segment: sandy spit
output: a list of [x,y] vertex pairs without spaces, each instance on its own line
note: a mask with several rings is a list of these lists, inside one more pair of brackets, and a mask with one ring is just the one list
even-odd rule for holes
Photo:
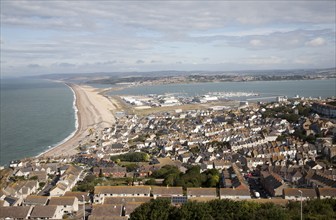
[[63,143],[50,149],[38,156],[43,157],[48,157],[69,156],[78,153],[76,149],[79,145],[85,141],[92,131],[102,130],[103,128],[110,127],[115,123],[115,118],[112,111],[115,111],[115,107],[109,99],[98,93],[97,89],[87,86],[67,83],[68,86],[71,87],[74,92],[76,97],[76,101],[78,124],[78,128],[74,135],[70,139]]

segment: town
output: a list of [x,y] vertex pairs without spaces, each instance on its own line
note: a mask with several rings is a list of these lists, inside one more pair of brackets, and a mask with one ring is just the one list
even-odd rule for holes
[[[146,115],[134,114],[130,111],[121,111],[116,114],[117,119],[114,126],[100,130],[90,130],[86,140],[78,146],[79,153],[73,156],[67,156],[43,158],[39,157],[13,161],[1,171],[0,219],[83,219],[128,219],[134,210],[151,199],[166,198],[175,206],[179,206],[189,201],[208,201],[216,199],[243,200],[281,204],[286,204],[290,201],[297,201],[317,199],[336,198],[336,110],[335,99],[322,100],[298,98],[278,98],[276,102],[264,103],[252,103],[242,102],[237,105],[212,107],[197,109],[184,109],[175,104],[171,111],[154,111]],[[129,98],[120,98],[129,107],[140,101]],[[169,105],[176,102],[165,98],[165,103]]]

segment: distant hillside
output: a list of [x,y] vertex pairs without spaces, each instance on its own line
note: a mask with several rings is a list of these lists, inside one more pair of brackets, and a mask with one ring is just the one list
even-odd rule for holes
[[259,70],[237,71],[177,71],[173,70],[169,71],[162,71],[140,72],[111,72],[89,73],[85,73],[49,74],[37,76],[39,78],[54,80],[58,80],[74,82],[79,83],[102,83],[113,84],[117,83],[128,82],[155,80],[165,77],[171,77],[182,76],[186,77],[191,76],[204,76],[210,78],[210,76],[220,78],[226,78],[225,82],[229,78],[245,76],[257,77],[256,80],[281,80],[281,77],[286,76],[291,77],[294,79],[303,79],[299,76],[315,76],[332,77],[336,77],[336,68],[327,68],[325,69],[305,69],[283,70]]

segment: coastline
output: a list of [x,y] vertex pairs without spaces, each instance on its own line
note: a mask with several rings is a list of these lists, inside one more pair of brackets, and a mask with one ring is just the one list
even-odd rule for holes
[[92,131],[98,131],[106,127],[110,127],[114,124],[115,120],[113,113],[112,113],[115,109],[111,101],[107,98],[95,91],[97,89],[91,87],[68,83],[62,82],[66,85],[71,89],[74,94],[74,108],[76,120],[76,129],[69,136],[53,147],[43,152],[35,157],[47,157],[70,156],[78,153],[77,147],[81,144],[85,144],[85,142],[89,142]]
[[35,156],[36,158],[42,156],[42,155],[47,153],[57,147],[65,143],[75,136],[79,129],[79,114],[77,106],[77,97],[75,92],[71,86],[67,83],[60,81],[56,81],[54,82],[62,83],[65,85],[72,91],[73,95],[73,106],[75,121],[75,130],[69,134],[66,138],[58,142],[52,146],[52,145],[50,146],[44,151]]

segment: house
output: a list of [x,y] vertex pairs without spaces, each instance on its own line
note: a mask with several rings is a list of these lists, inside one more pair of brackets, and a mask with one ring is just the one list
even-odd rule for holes
[[23,166],[23,162],[19,160],[12,160],[14,161],[10,161],[9,167],[11,168],[22,167]]
[[37,180],[40,182],[47,182],[48,178],[47,176],[47,172],[45,171],[33,171],[29,173],[29,178],[33,177],[37,177]]
[[192,153],[188,152],[186,153],[184,153],[178,156],[178,159],[183,163],[187,163],[190,158],[192,155]]
[[4,202],[3,206],[20,206],[22,202],[22,198],[18,198],[10,196],[5,196],[3,200]]
[[27,178],[29,175],[33,170],[33,168],[31,167],[23,167],[19,169],[15,172],[15,176],[23,176]]
[[217,195],[216,188],[187,188],[187,195],[188,199],[191,198],[196,197],[200,197],[213,198],[213,199],[217,198]]
[[16,207],[11,206],[9,207],[0,207],[0,219],[28,219],[30,213],[32,209],[32,207],[28,206],[14,206]]
[[127,197],[138,196],[142,197],[147,196],[145,197],[150,196],[150,186],[96,186],[94,192],[95,196],[94,201],[96,203],[102,203],[104,202],[104,198],[110,196],[120,196]]
[[88,218],[88,220],[127,220],[130,219],[126,216],[96,216],[90,215]]
[[125,217],[126,215],[129,219],[131,213],[138,207],[143,203],[132,202],[128,202],[124,205]]
[[157,165],[143,165],[139,168],[138,175],[141,177],[147,177],[151,175],[155,170],[159,170],[161,168]]
[[100,219],[106,219],[102,217],[119,216],[123,215],[122,214],[122,208],[123,206],[119,204],[94,204],[92,207],[92,211],[91,215],[92,217],[88,219],[90,219],[93,217],[101,217]]
[[293,200],[301,200],[301,191],[302,193],[302,200],[316,199],[317,198],[317,194],[315,189],[297,188],[285,188],[287,189],[283,189],[283,197],[284,199]]
[[63,215],[62,207],[60,206],[53,205],[49,205],[47,206],[35,206],[32,211],[30,215],[29,219],[37,219],[35,220],[44,219],[62,219]]
[[335,199],[336,197],[336,188],[317,188],[317,193],[320,199],[333,198]]
[[49,202],[48,205],[62,206],[62,209],[64,213],[72,213],[77,212],[79,208],[78,207],[78,198],[73,196],[71,197],[65,196],[61,196],[63,197],[51,197]]
[[293,183],[297,184],[302,181],[303,181],[303,177],[302,173],[298,170],[294,172],[293,173],[288,175],[290,177],[290,181]]
[[137,197],[139,196],[131,197],[116,197],[112,196],[114,197],[105,197],[103,205],[104,204],[121,204],[125,205],[127,203],[144,203],[148,202],[153,198],[151,197]]
[[42,205],[40,206],[46,205],[49,200],[47,196],[40,196],[34,195],[30,195],[28,196],[27,196],[23,203],[24,206],[29,206],[38,205]]
[[262,171],[261,174],[261,182],[266,191],[273,197],[276,196],[281,196],[284,194],[282,193],[284,188],[287,188],[287,186],[282,178],[282,177],[275,173],[266,171]]
[[17,182],[9,186],[4,189],[5,192],[13,197],[22,198],[24,199],[25,198],[29,195],[33,193],[36,193],[38,188],[38,182],[34,180],[30,180],[26,181],[23,181]]
[[66,184],[62,182],[58,182],[55,187],[52,188],[52,190],[50,190],[50,196],[63,196],[67,190],[69,190],[67,185]]
[[152,194],[155,200],[158,197],[176,197],[183,196],[183,191],[182,187],[161,187],[153,186],[152,189]]
[[244,189],[226,188],[221,188],[220,191],[220,199],[251,199],[250,191],[248,189]]
[[111,177],[120,178],[125,177],[127,173],[126,168],[126,167],[117,166],[117,165],[113,167],[94,167],[93,169],[93,173],[98,177],[100,175],[107,177]]
[[220,170],[225,169],[229,169],[227,168],[231,167],[231,162],[223,160],[214,160],[213,163],[213,167],[216,169]]
[[78,200],[78,204],[83,204],[83,196],[84,198],[84,203],[86,203],[90,202],[90,200],[89,193],[85,192],[75,192],[69,191],[65,193],[64,196],[67,197],[76,197]]

